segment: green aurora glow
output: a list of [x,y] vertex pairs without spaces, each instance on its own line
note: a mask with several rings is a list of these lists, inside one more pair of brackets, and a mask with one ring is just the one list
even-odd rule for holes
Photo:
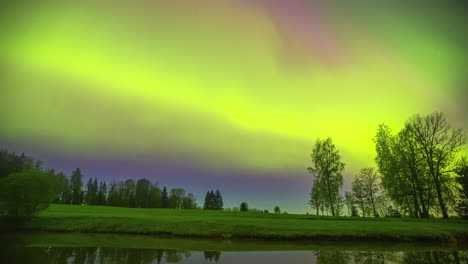
[[[266,1],[122,1],[113,4],[107,1],[50,2],[34,5],[9,4],[2,15],[0,54],[4,73],[0,101],[2,109],[0,140],[38,145],[56,151],[92,157],[111,155],[122,157],[159,153],[175,159],[187,158],[211,169],[243,170],[266,173],[280,171],[293,174],[305,174],[313,141],[318,137],[333,137],[347,164],[347,172],[351,175],[361,167],[373,165],[374,149],[372,140],[378,124],[384,122],[397,130],[411,114],[443,110],[454,125],[467,127],[466,102],[461,99],[466,93],[468,59],[465,11],[452,1],[432,5],[430,1],[408,4],[404,1],[374,1],[350,1],[346,5],[334,1],[315,1],[319,9],[302,10],[301,17],[285,17],[275,11],[275,3]],[[305,5],[303,1],[290,1],[291,13]]]

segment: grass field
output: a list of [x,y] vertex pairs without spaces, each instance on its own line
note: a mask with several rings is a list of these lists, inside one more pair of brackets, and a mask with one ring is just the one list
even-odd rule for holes
[[21,229],[31,231],[89,232],[106,233],[161,234],[184,237],[198,237],[227,239],[234,238],[304,240],[371,240],[464,242],[468,242],[468,221],[457,219],[444,220],[440,219],[405,219],[342,217],[323,217],[289,214],[275,214],[244,212],[236,212],[193,210],[124,208],[97,206],[51,205],[48,209],[40,213],[38,217],[29,223],[21,227]]

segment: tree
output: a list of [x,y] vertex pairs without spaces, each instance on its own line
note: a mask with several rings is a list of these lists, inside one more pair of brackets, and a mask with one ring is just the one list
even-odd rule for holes
[[351,206],[351,216],[355,217],[359,216],[356,206],[353,204]]
[[99,186],[99,190],[97,196],[97,200],[96,204],[99,205],[105,205],[107,204],[106,201],[107,187],[105,182],[100,182]]
[[183,201],[183,200],[185,196],[185,190],[181,188],[173,188],[175,189],[171,189],[169,196],[169,208],[171,208],[182,209]]
[[169,207],[168,194],[166,187],[164,187],[162,192],[161,203],[162,208],[167,208]]
[[139,208],[147,208],[148,206],[149,195],[150,187],[151,183],[147,179],[143,178],[143,179],[138,180],[136,186],[136,193],[135,197],[136,207]]
[[275,206],[274,209],[274,211],[276,214],[280,214],[281,212],[280,207],[279,206]]
[[183,203],[182,208],[185,209],[195,209],[197,205],[195,196],[191,193],[187,194],[183,199]]
[[43,172],[37,169],[29,169],[14,173],[0,180],[0,214],[6,216],[28,220],[32,218],[37,212],[48,207],[53,200],[56,194],[54,190],[55,179]]
[[72,172],[72,175],[70,181],[71,197],[72,195],[71,203],[74,204],[82,204],[83,200],[82,199],[82,186],[83,186],[81,170],[78,168]]
[[414,134],[417,147],[420,149],[427,166],[429,174],[434,182],[438,201],[443,218],[448,218],[448,214],[447,205],[443,193],[447,186],[450,185],[452,180],[447,172],[454,163],[455,159],[455,154],[460,151],[461,147],[466,144],[466,137],[462,129],[455,129],[450,126],[446,120],[445,116],[440,112],[436,112],[425,116],[417,115],[410,118],[407,124],[408,129]]
[[148,203],[148,207],[153,208],[159,208],[163,205],[161,205],[162,195],[162,191],[158,188],[156,184],[155,185],[151,184],[149,192]]
[[108,205],[111,206],[120,206],[119,201],[119,196],[117,188],[117,183],[115,182],[111,182],[110,187],[109,193],[108,196]]
[[310,195],[310,199],[308,203],[313,209],[316,209],[316,215],[319,215],[319,212],[320,208],[323,214],[324,203],[323,202],[323,195],[320,191],[324,189],[320,186],[321,182],[320,183],[316,177],[313,182],[313,185],[311,189]]
[[457,181],[459,184],[459,189],[458,187],[459,194],[459,198],[455,209],[459,216],[463,218],[468,218],[468,166],[466,158],[462,159],[456,170],[456,174],[458,175]]
[[249,210],[248,207],[248,206],[247,202],[242,202],[240,206],[240,211],[245,212]]
[[223,210],[223,200],[221,192],[218,190],[217,189],[214,196],[215,204],[215,210]]
[[352,183],[352,186],[353,196],[355,199],[361,210],[363,217],[367,217],[366,216],[368,209],[366,201],[366,194],[364,188],[364,183],[362,178],[360,177],[355,177],[355,178]]
[[[137,207],[136,194],[136,188],[137,188],[135,183],[133,179],[129,179],[124,182],[119,184],[119,197],[121,206],[128,207],[132,208]],[[144,198],[144,194],[139,194],[142,195]]]
[[356,178],[358,178],[362,189],[362,193],[364,197],[364,200],[368,208],[372,209],[372,212],[376,218],[379,214],[377,212],[377,195],[380,190],[378,180],[377,172],[374,171],[374,168],[363,168],[359,174]]
[[203,209],[206,210],[208,210],[212,209],[211,206],[211,198],[210,191],[207,191],[206,195],[205,196]]
[[68,178],[62,173],[60,173],[55,176],[56,178],[56,184],[55,189],[57,194],[54,201],[55,203],[64,204],[69,204],[71,201],[71,195],[69,183]]
[[311,156],[312,160],[312,166],[307,169],[315,176],[316,180],[313,184],[317,184],[319,191],[318,193],[322,196],[330,209],[332,216],[339,214],[338,207],[341,200],[339,191],[342,187],[343,183],[343,177],[341,173],[344,170],[345,164],[341,162],[341,157],[331,138],[328,138],[324,140],[317,139],[317,140],[312,150]]
[[347,207],[347,211],[349,216],[352,216],[352,211],[354,204],[354,197],[352,193],[350,192],[345,192],[345,203]]
[[206,193],[203,208],[206,210],[223,210],[223,200],[221,192],[218,190],[215,191],[211,190]]
[[19,172],[24,170],[33,169],[42,169],[41,166],[42,163],[40,161],[36,161],[32,158],[25,155],[24,153],[20,155],[16,155],[15,153],[10,153],[4,149],[0,149],[0,179],[9,175],[15,172]]
[[98,188],[97,179],[94,180],[94,183],[91,177],[87,184],[87,190],[85,198],[85,203],[89,205],[95,205],[97,204],[98,196]]
[[388,126],[381,124],[374,139],[377,155],[375,159],[381,175],[382,185],[393,202],[394,202],[410,215],[414,217],[428,217],[430,209],[434,203],[434,185],[432,180],[427,173],[426,167],[420,151],[417,147],[413,135],[407,126],[401,131],[397,135],[393,135],[391,130]]

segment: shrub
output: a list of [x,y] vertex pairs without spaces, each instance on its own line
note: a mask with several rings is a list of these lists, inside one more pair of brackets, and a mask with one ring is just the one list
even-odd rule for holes
[[8,217],[29,220],[39,211],[47,208],[55,196],[54,189],[53,178],[39,170],[33,169],[11,174],[8,176],[0,180],[0,214]]
[[248,204],[246,202],[242,202],[240,206],[240,211],[248,211],[249,209],[248,208]]

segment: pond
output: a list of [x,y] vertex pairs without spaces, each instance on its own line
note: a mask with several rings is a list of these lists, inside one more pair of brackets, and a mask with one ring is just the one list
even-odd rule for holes
[[258,263],[286,263],[290,264],[297,263],[404,263],[468,263],[468,248],[459,245],[421,244],[409,244],[350,242],[319,242],[243,241],[233,241],[198,239],[162,238],[143,236],[90,234],[18,233],[0,234],[2,246],[0,252],[2,263],[56,263],[89,264],[133,263],[137,264],[162,263],[220,263],[229,264],[239,263],[243,264]]

